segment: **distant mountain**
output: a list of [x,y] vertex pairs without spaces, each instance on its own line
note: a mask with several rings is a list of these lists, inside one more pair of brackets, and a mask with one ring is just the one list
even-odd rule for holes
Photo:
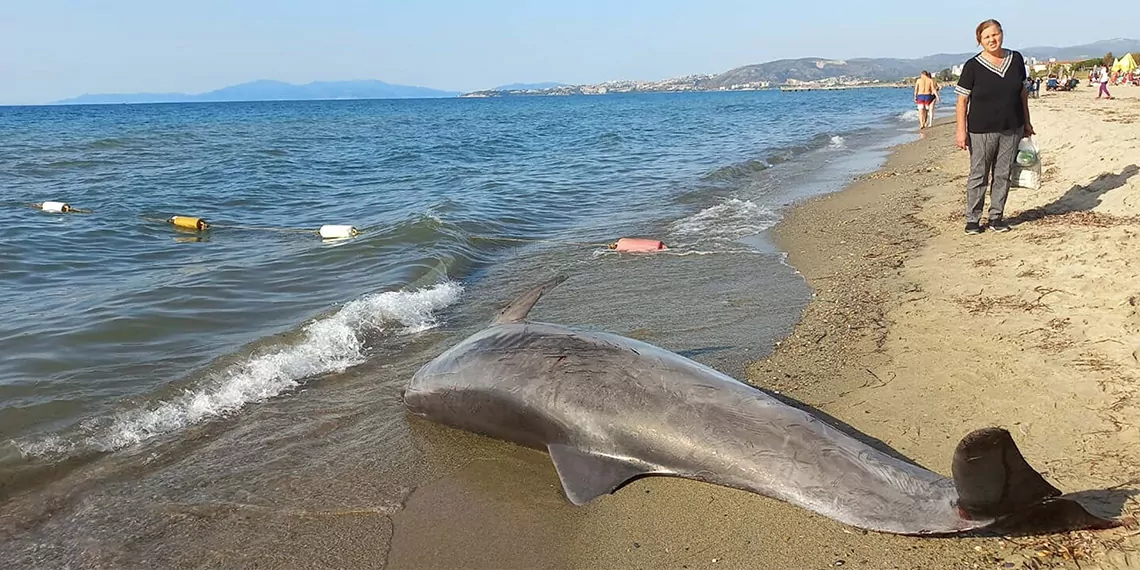
[[[463,97],[496,97],[518,95],[571,95],[666,91],[708,91],[750,89],[760,89],[777,86],[806,84],[810,86],[838,86],[894,84],[905,78],[916,77],[923,69],[933,73],[962,63],[978,52],[951,54],[937,54],[915,59],[885,58],[856,58],[843,60],[823,58],[784,59],[739,67],[715,75],[697,75],[654,81],[615,81],[591,85],[558,85],[541,88],[537,85],[509,85],[490,90],[467,93]],[[1064,61],[1101,57],[1109,51],[1118,56],[1131,52],[1140,52],[1140,40],[1114,39],[1070,47],[1044,47],[1015,48],[1026,56],[1045,60],[1052,58]]]
[[[817,81],[834,78],[848,78],[854,80],[895,81],[903,78],[916,76],[924,69],[934,73],[961,63],[977,52],[953,54],[937,54],[917,59],[865,58],[838,60],[819,58],[805,58],[775,61],[739,67],[714,76],[705,85],[713,89],[726,88],[735,85],[760,83],[783,84],[794,82]],[[1130,52],[1140,52],[1140,40],[1114,39],[1084,45],[1068,47],[1043,47],[1015,48],[1027,57],[1035,57],[1042,61],[1052,58],[1064,61],[1101,57],[1109,51],[1118,56]]]
[[512,91],[535,90],[548,89],[566,86],[569,84],[554,82],[540,82],[538,83],[516,83],[500,86],[493,88],[494,91]]
[[739,67],[714,76],[705,83],[711,89],[730,88],[734,85],[768,83],[777,85],[798,82],[808,82],[836,78],[847,78],[852,80],[893,81],[914,76],[925,69],[933,73],[964,61],[973,54],[940,54],[917,59],[863,58],[840,60],[820,58],[805,58],[773,61]]
[[374,80],[323,82],[314,82],[303,85],[297,85],[276,81],[262,80],[227,87],[200,94],[167,93],[107,94],[88,94],[56,102],[56,104],[103,104],[126,103],[193,102],[304,100],[432,98],[455,97],[460,93],[413,86],[396,85]]
[[[660,91],[706,91],[762,88],[800,83],[846,85],[894,82],[917,75],[923,69],[934,72],[962,63],[977,52],[953,54],[938,54],[916,59],[881,58],[858,58],[850,59],[804,58],[779,60],[739,67],[716,75],[698,75],[655,81],[617,81],[594,85],[570,85],[552,82],[512,84],[466,94],[472,97],[495,97],[507,95],[565,95]],[[321,82],[297,85],[276,81],[263,80],[227,87],[201,94],[170,93],[88,94],[56,102],[59,104],[96,104],[129,103],[355,99],[436,98],[461,96],[460,93],[413,86],[396,85],[374,80]],[[1077,46],[1016,48],[1026,56],[1046,60],[1050,58],[1067,61],[1101,57],[1108,51],[1118,56],[1131,52],[1140,52],[1140,39],[1113,39]]]
[[1140,52],[1140,40],[1119,38],[1117,39],[1105,40],[1079,46],[1065,47],[1031,47],[1020,50],[1024,55],[1044,59],[1055,58],[1060,61],[1066,61],[1083,60],[1102,57],[1107,53],[1113,53],[1116,57],[1120,57],[1127,53],[1135,53]]

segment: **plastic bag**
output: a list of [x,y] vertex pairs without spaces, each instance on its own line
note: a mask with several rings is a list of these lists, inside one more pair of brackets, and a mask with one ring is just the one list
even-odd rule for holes
[[1039,189],[1042,171],[1040,153],[1038,148],[1031,137],[1023,137],[1019,143],[1011,176],[1011,187],[1015,187],[1031,189]]

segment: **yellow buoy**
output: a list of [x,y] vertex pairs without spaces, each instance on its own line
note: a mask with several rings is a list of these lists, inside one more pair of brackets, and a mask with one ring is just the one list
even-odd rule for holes
[[355,227],[350,225],[324,225],[319,230],[319,235],[324,239],[335,239],[353,237],[359,233]]
[[71,206],[67,203],[55,201],[46,201],[40,204],[40,209],[46,212],[53,213],[66,213],[72,210]]
[[180,228],[201,231],[207,230],[210,226],[206,220],[197,217],[181,216],[173,216],[167,221],[171,224]]

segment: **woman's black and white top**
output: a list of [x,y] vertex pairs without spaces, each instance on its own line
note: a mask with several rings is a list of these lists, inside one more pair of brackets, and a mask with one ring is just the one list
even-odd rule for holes
[[1024,60],[1020,53],[1012,50],[1005,50],[1005,56],[999,66],[995,66],[981,53],[966,61],[955,89],[958,94],[969,98],[967,129],[969,133],[993,133],[1022,129],[1026,123],[1022,99],[1022,91],[1027,84],[1027,75]]

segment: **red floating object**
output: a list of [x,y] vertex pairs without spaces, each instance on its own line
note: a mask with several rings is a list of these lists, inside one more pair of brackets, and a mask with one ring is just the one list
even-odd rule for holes
[[614,244],[613,249],[619,252],[641,253],[654,252],[662,250],[667,250],[668,248],[662,241],[649,239],[635,238],[621,238]]

